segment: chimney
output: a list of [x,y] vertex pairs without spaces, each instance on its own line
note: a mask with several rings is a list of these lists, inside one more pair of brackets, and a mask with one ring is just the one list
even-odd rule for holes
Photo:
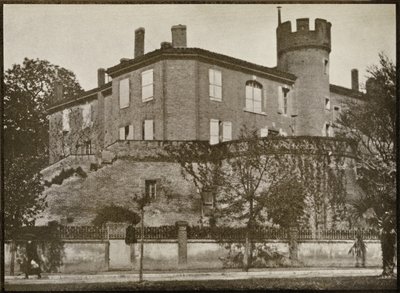
[[358,70],[356,69],[352,69],[351,72],[351,86],[352,90],[359,91],[359,87]]
[[98,87],[100,87],[104,85],[105,83],[105,69],[103,68],[99,68],[97,72],[98,74]]
[[165,49],[172,48],[172,44],[169,42],[161,42],[160,46],[162,48],[160,49]]
[[281,6],[279,6],[277,7],[278,11],[278,25],[282,24],[281,23]]
[[187,47],[186,32],[186,26],[184,25],[178,24],[180,25],[175,25],[171,27],[172,37],[172,47],[177,48],[185,48]]
[[136,58],[141,56],[144,55],[144,43],[145,29],[142,27],[141,27],[135,30],[135,48],[134,57]]

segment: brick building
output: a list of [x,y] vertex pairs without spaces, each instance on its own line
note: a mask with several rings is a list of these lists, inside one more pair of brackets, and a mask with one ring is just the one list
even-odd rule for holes
[[[169,186],[180,189],[181,200],[195,191],[179,175],[177,163],[149,160],[147,153],[157,152],[157,146],[176,141],[208,141],[212,144],[236,139],[243,125],[258,129],[261,138],[272,132],[290,136],[335,136],[331,125],[348,101],[363,98],[358,88],[358,70],[352,70],[352,89],[330,84],[329,79],[329,56],[331,49],[331,24],[323,19],[315,19],[315,30],[309,29],[309,19],[296,19],[296,29],[292,29],[291,22],[281,22],[280,14],[276,32],[278,64],[273,69],[202,49],[187,47],[185,25],[176,25],[171,28],[172,42],[163,42],[159,49],[145,54],[144,41],[146,31],[142,28],[135,30],[135,42],[134,59],[122,58],[120,63],[110,68],[98,70],[98,87],[84,93],[78,98],[72,100],[62,96],[62,86],[58,84],[54,103],[48,108],[50,120],[50,166],[42,172],[49,183],[61,169],[81,166],[90,173],[88,178],[71,188],[67,187],[71,182],[49,187],[45,192],[56,198],[76,193],[77,203],[79,198],[95,198],[102,194],[110,193],[113,203],[130,204],[125,195],[133,191],[155,193],[162,189],[159,183],[169,181]],[[103,170],[94,170],[88,166],[110,164],[107,174],[99,175]],[[186,211],[194,215],[202,203],[196,202]],[[108,176],[114,178],[103,190],[99,187]],[[64,208],[53,213],[64,217],[69,216]],[[103,200],[95,200],[92,204],[98,205]],[[60,200],[54,199],[54,204],[59,204]],[[135,159],[128,163],[127,157]]]

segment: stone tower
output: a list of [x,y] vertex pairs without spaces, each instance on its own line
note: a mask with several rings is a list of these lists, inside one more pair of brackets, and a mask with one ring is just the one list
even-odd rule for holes
[[279,10],[277,33],[277,69],[292,73],[298,77],[294,86],[296,94],[293,98],[297,108],[295,120],[295,135],[304,135],[321,136],[325,127],[326,120],[325,107],[326,99],[329,99],[329,54],[331,50],[331,24],[325,20],[321,19],[315,19],[315,30],[310,30],[308,18],[296,19],[296,31],[292,32],[291,21],[282,22]]

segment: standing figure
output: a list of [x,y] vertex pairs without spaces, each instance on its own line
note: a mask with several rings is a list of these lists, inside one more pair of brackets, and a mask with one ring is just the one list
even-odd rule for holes
[[29,240],[27,243],[26,247],[25,268],[25,278],[28,279],[30,273],[33,274],[37,274],[39,279],[41,278],[40,260],[39,259],[37,251],[37,247],[35,243],[33,241]]
[[360,259],[361,261],[361,266],[364,267],[365,267],[366,254],[366,245],[363,239],[362,234],[360,231],[357,231],[356,237],[355,241],[353,245],[349,251],[349,255],[351,253],[356,256],[356,267],[360,267]]

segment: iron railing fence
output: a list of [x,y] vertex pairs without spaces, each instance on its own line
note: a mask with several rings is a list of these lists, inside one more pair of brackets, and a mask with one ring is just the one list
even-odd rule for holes
[[[125,239],[127,224],[117,223],[113,223],[102,226],[67,226],[59,225],[51,227],[46,226],[30,227],[23,227],[20,232],[13,236],[5,233],[6,239],[24,239],[25,235],[32,237],[33,234],[38,234],[37,238],[44,240],[50,236],[63,240],[97,240],[120,239]],[[266,227],[258,227],[250,231],[245,227],[213,227],[187,226],[187,239],[206,239],[213,240],[242,241],[246,239],[246,232],[253,240],[287,240],[293,232],[286,229]],[[320,230],[300,229],[295,232],[297,240],[354,240],[359,232],[364,240],[380,240],[379,231],[371,229],[350,230],[330,229]],[[174,225],[168,226],[144,227],[144,239],[162,240],[165,239],[177,239],[178,235],[178,227]],[[140,227],[135,227],[135,235],[136,239],[140,239],[141,235]]]

